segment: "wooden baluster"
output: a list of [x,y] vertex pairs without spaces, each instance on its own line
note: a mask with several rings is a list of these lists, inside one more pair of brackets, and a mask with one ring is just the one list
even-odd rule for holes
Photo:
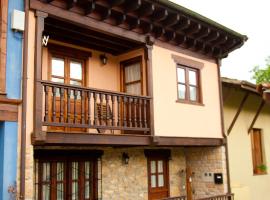
[[143,119],[142,114],[142,101],[143,100],[139,99],[138,105],[139,115],[138,113],[139,117],[139,127],[142,128],[142,117]]
[[63,115],[64,111],[64,107],[63,109],[64,105],[64,90],[65,92],[64,88],[60,88],[60,123],[63,122],[64,122],[64,117]]
[[120,109],[121,97],[119,96],[117,96],[117,119],[118,123],[117,121],[117,126],[120,127],[121,125],[121,120]]
[[77,122],[77,111],[76,107],[77,103],[77,97],[78,93],[77,89],[74,89],[74,124],[78,123]]
[[137,98],[134,98],[133,101],[134,117],[134,127],[138,127],[137,122]]
[[97,118],[98,120],[97,111],[97,95],[94,91],[93,95],[94,101],[94,125],[97,125]]
[[99,96],[100,98],[100,114],[99,118],[100,116],[99,121],[99,125],[103,125],[103,119],[104,115],[103,110],[103,96],[104,96],[101,92]]
[[112,124],[110,125],[115,126],[115,96],[113,95],[111,96],[112,106],[112,112],[111,115],[112,113],[111,119],[112,117]]
[[71,103],[70,105],[70,99],[71,91],[68,87],[67,92],[67,123],[71,123],[70,117],[71,115],[70,111],[71,107],[70,108]]
[[110,125],[109,124],[109,120],[110,116],[109,115],[109,95],[107,94],[105,95],[106,101],[106,126]]
[[128,106],[129,112],[128,110],[129,114],[129,120],[128,118],[129,123],[129,127],[132,127],[132,112],[131,114],[132,110],[132,101],[133,101],[132,97],[129,97],[128,100]]
[[45,95],[45,112],[44,121],[47,122],[49,121],[49,105],[48,107],[49,103],[48,105],[49,98],[49,94],[48,96],[49,90],[49,86],[45,85],[44,89]]
[[52,86],[53,100],[52,105],[52,110],[53,108],[52,112],[53,114],[52,121],[55,122],[56,120],[56,92],[57,88],[54,86]]
[[147,99],[145,99],[143,100],[144,106],[143,104],[144,108],[144,127],[147,128],[148,127],[147,122],[147,109],[146,111],[147,105]]
[[81,90],[81,124],[85,124],[85,97],[86,99],[85,95],[85,91],[83,90]]
[[123,126],[126,127],[127,126],[126,113],[127,115],[126,111],[126,108],[127,98],[125,95],[123,98]]
[[91,126],[91,91],[88,91],[88,125]]

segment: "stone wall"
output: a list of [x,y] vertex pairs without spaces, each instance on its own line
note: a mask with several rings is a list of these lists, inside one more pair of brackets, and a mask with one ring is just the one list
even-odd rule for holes
[[[201,148],[185,148],[186,162],[187,166],[189,166],[194,174],[192,180],[192,185],[194,196],[195,198],[199,198],[217,195],[227,193],[227,181],[226,160],[225,147],[205,147]],[[213,173],[223,173],[223,184],[218,185],[214,183]],[[213,177],[209,177],[209,173],[211,173]],[[207,176],[204,175],[207,173]]]

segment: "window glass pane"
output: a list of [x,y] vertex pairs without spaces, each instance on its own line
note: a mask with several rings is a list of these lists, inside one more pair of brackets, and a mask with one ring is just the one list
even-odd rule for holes
[[160,160],[158,162],[158,172],[161,173],[163,172],[163,162],[164,161]]
[[41,199],[46,200],[50,200],[50,185],[48,184],[44,185],[42,187],[42,196],[43,198]]
[[190,69],[189,74],[189,84],[192,85],[197,85],[197,79],[196,72],[195,71],[191,71]]
[[81,86],[82,84],[80,81],[70,80],[70,84],[73,85]]
[[72,162],[72,200],[77,200],[78,198],[78,169],[79,171],[78,166],[79,168],[78,163],[79,162]]
[[89,199],[90,197],[90,182],[89,180],[91,176],[90,175],[90,162],[85,162],[85,199]]
[[186,86],[181,84],[178,84],[178,98],[181,99],[185,99],[186,95]]
[[182,68],[177,68],[177,74],[178,82],[185,83],[185,70]]
[[133,83],[135,84],[126,85],[126,93],[131,94],[137,95],[141,95],[141,83]]
[[135,63],[135,64],[128,66],[127,66],[124,68],[125,72],[125,83],[131,82],[134,81],[141,80],[141,76],[140,63]]
[[57,200],[63,200],[64,198],[64,186],[63,182],[64,178],[64,163],[58,162],[57,163]]
[[197,99],[197,88],[192,86],[189,87],[190,93],[190,100],[192,101],[196,101]]
[[64,77],[64,59],[58,58],[52,58],[52,75],[54,75]]
[[165,175],[161,174],[159,175],[158,176],[158,187],[163,187],[164,185],[164,176]]
[[43,200],[49,200],[50,198],[50,163],[43,163],[43,171],[42,182],[43,180],[42,189],[42,194]]
[[51,80],[52,82],[63,83],[64,83],[64,79],[52,77]]
[[156,175],[151,175],[151,186],[152,188],[156,187]]
[[70,63],[70,78],[72,78],[82,80],[82,64],[78,62],[72,61]]
[[151,161],[151,173],[156,173],[156,162],[155,161]]

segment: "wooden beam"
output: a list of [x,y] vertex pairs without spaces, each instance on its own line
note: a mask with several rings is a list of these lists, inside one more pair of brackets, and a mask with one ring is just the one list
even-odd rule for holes
[[188,28],[191,24],[191,20],[190,20],[186,18],[183,18],[183,16],[180,20],[180,21],[176,26],[176,31],[180,31],[179,30],[181,31]]
[[167,42],[174,40],[176,37],[176,33],[174,32],[169,32],[169,31],[165,33],[165,36],[167,40]]
[[115,19],[115,25],[118,26],[122,24],[126,21],[126,17],[127,18],[125,14],[122,14],[118,15]]
[[188,27],[188,28],[184,30],[185,33],[189,35],[195,34],[200,32],[201,28],[201,25],[199,24],[194,24]]
[[216,40],[211,43],[215,46],[226,43],[228,39],[229,38],[225,35],[220,35],[220,37]]
[[172,14],[170,15],[162,22],[163,26],[168,27],[173,26],[177,24],[178,24],[178,23],[180,19],[180,15],[178,14]]
[[181,45],[185,43],[187,39],[187,37],[183,35],[178,35],[180,34],[176,35],[175,41],[176,41],[177,46]]
[[124,4],[125,0],[109,0],[109,3],[111,7],[119,6],[123,4]]
[[197,39],[199,39],[205,37],[210,34],[211,31],[210,28],[201,28],[201,30],[195,34],[192,35]]
[[134,29],[139,28],[139,27],[141,23],[141,22],[139,18],[135,19],[131,19],[129,23],[129,30],[133,30]]
[[85,15],[89,15],[90,14],[95,10],[96,6],[95,2],[91,0],[83,0],[83,2],[82,6],[83,6],[85,11]]
[[210,42],[216,40],[220,35],[220,33],[216,31],[211,31],[210,34],[203,38],[204,41],[206,42]]
[[67,0],[67,8],[68,10],[74,7],[76,3],[76,1],[74,0]]
[[140,17],[144,17],[152,15],[155,10],[155,5],[151,3],[146,4],[142,5],[138,12],[138,14]]
[[154,31],[153,29],[155,36],[155,38],[159,38],[162,37],[165,33],[165,29],[162,27],[154,27]]
[[144,33],[144,34],[151,33],[153,31],[153,27],[154,27],[152,23],[148,23],[148,24],[145,23],[142,29],[143,29]]
[[142,4],[141,0],[126,0],[125,5],[125,12],[127,13],[132,12],[138,9],[139,9]]
[[168,14],[168,11],[166,9],[162,9],[158,11],[155,11],[151,17],[153,21],[158,22],[163,20],[167,18]]
[[245,103],[249,95],[249,92],[246,92],[240,104],[234,117],[227,131],[228,136],[229,135],[233,128],[239,115],[240,115],[241,111],[242,110]]
[[100,20],[103,21],[107,19],[111,16],[111,9],[109,8],[107,8],[102,11]]
[[258,109],[250,125],[248,129],[248,135],[250,133],[253,128],[255,123],[256,123],[258,117],[265,104],[265,101],[262,99]]
[[213,56],[216,57],[220,57],[222,54],[222,50],[219,48],[215,47],[213,51]]

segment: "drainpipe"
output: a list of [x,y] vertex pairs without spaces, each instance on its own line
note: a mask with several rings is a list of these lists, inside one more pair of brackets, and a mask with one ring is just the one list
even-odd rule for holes
[[225,133],[224,120],[223,103],[223,101],[222,84],[220,71],[221,63],[221,59],[217,59],[218,73],[219,90],[220,104],[221,122],[222,133],[225,143],[224,145],[225,149],[226,163],[227,177],[227,181],[228,193],[231,193],[230,174],[229,165],[228,145],[227,135]]
[[26,199],[25,198],[25,169],[26,139],[26,121],[27,101],[27,71],[28,51],[28,29],[29,9],[29,0],[25,0],[25,6],[24,4],[25,12],[25,29],[24,33],[23,52],[23,75],[22,80],[23,78],[22,85],[22,113],[21,120],[22,118],[21,127],[21,146],[20,165],[20,193],[19,198],[22,200]]

